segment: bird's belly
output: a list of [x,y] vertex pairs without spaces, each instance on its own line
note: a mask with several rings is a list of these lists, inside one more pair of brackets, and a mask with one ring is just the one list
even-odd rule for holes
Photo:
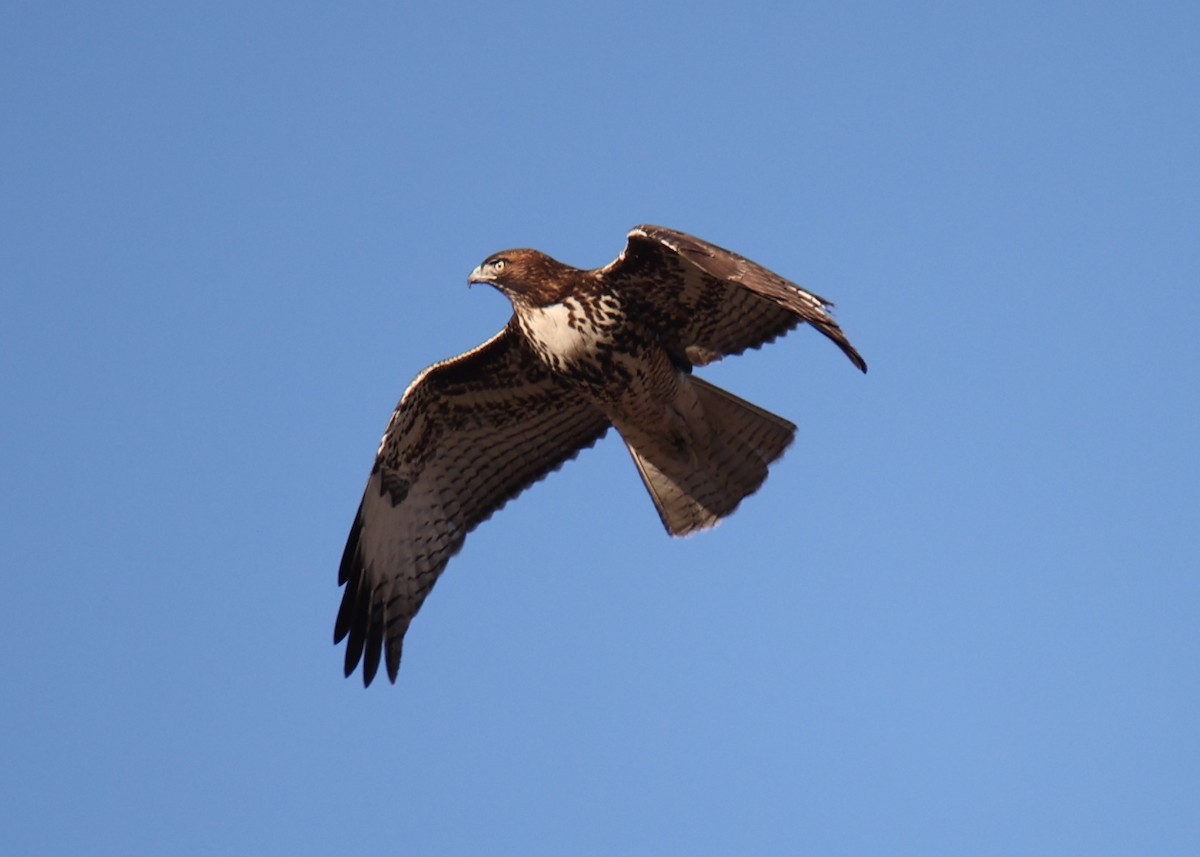
[[575,298],[568,298],[562,302],[546,307],[525,310],[519,318],[523,333],[541,361],[552,371],[584,394],[614,419],[658,409],[675,398],[678,392],[677,372],[664,351],[623,324],[619,306],[604,299],[584,305]]
[[584,317],[579,307],[569,302],[564,302],[546,307],[529,310],[522,315],[522,326],[527,337],[541,358],[554,368],[568,365],[589,357],[603,341],[603,331]]
[[620,343],[622,329],[611,308],[594,302],[586,307],[576,299],[568,298],[562,302],[545,307],[525,310],[518,317],[525,337],[541,361],[552,371],[574,385],[596,390],[620,386],[628,377],[621,364],[619,352],[625,347]]

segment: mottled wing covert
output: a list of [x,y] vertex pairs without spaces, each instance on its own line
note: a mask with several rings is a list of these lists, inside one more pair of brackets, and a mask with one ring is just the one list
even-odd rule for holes
[[766,344],[805,321],[838,345],[856,367],[866,372],[865,362],[827,311],[833,304],[740,255],[684,233],[646,224],[629,231],[627,246],[618,259],[600,271],[623,295],[637,302],[650,318],[667,319],[679,333],[679,346],[692,363],[701,365]]
[[545,371],[511,322],[502,332],[472,351],[424,370],[408,387],[388,425],[344,551],[338,579],[345,588],[335,626],[334,643],[348,637],[344,668],[348,677],[362,658],[364,686],[372,682],[383,654],[390,680],[396,681],[405,631],[450,558],[460,550],[468,532],[523,490],[602,437],[610,425],[605,416]]

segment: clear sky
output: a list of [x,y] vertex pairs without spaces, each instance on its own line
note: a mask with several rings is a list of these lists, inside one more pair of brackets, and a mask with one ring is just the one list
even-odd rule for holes
[[[1186,3],[526,3],[8,3],[0,5],[0,356],[3,373],[0,840],[9,855],[458,854],[1178,855],[1200,853],[1200,297],[1200,10]],[[506,246],[534,246],[579,267],[605,264],[637,223],[664,223],[734,249],[836,301],[839,320],[872,367],[865,377],[809,329],[703,374],[800,425],[799,438],[761,491],[713,533],[671,541],[615,436],[525,494],[472,535],[410,630],[398,685],[345,680],[332,638],[338,559],[380,435],[399,394],[422,367],[481,343],[509,318],[506,300],[464,282],[481,258]]]

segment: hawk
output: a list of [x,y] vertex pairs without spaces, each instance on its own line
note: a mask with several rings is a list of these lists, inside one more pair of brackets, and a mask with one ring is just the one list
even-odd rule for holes
[[796,425],[694,376],[692,369],[767,343],[805,322],[835,343],[863,373],[867,365],[828,313],[831,303],[737,254],[681,232],[654,226],[638,226],[628,233],[626,248],[614,262],[594,270],[574,269],[530,248],[492,254],[470,274],[469,283],[488,283],[508,297],[515,312],[503,330],[471,351],[427,368],[407,387],[385,431],[340,562],[339,583],[345,587],[334,630],[335,645],[346,638],[345,673],[349,677],[361,660],[364,686],[371,683],[383,658],[390,681],[396,682],[405,632],[451,557],[460,550],[468,533],[506,503],[615,428],[624,441],[668,533],[681,536],[714,526],[764,483],[769,467],[793,441]]

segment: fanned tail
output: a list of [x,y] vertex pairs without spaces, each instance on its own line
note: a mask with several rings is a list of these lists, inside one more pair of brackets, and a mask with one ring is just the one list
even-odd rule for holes
[[679,536],[709,528],[734,511],[743,499],[756,491],[766,479],[769,465],[780,457],[793,440],[796,428],[794,424],[691,375],[687,380],[695,393],[701,408],[703,424],[688,426],[685,449],[643,438],[626,444],[669,534]]

